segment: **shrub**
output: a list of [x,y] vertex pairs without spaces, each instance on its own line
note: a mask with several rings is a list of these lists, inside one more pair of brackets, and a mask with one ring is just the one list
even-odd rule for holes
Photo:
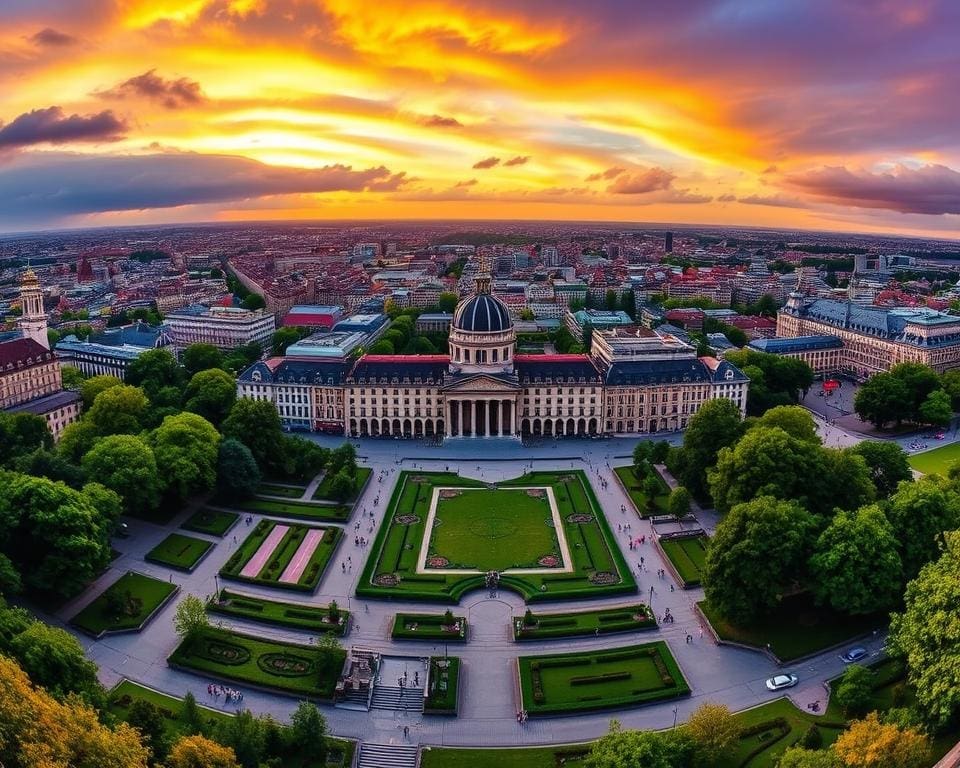
[[823,738],[819,728],[816,724],[812,724],[805,732],[798,743],[802,748],[813,750],[819,750],[823,745]]

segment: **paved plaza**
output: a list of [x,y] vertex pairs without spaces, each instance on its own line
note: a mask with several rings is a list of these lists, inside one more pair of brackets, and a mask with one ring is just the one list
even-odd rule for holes
[[[611,468],[628,463],[636,439],[568,439],[525,446],[516,441],[478,438],[449,441],[442,446],[410,441],[364,440],[356,442],[360,461],[375,471],[344,528],[351,534],[357,521],[374,537],[401,470],[450,471],[490,483],[514,478],[530,470],[582,469],[590,480],[621,550],[639,583],[638,594],[600,599],[537,603],[537,612],[582,610],[649,602],[657,617],[669,610],[676,620],[648,633],[513,643],[512,621],[527,609],[521,597],[510,591],[467,593],[453,612],[466,617],[470,628],[468,643],[451,646],[449,652],[463,658],[458,718],[386,711],[358,712],[322,705],[333,734],[373,742],[402,742],[404,725],[411,743],[456,746],[528,745],[589,740],[605,734],[613,717],[629,728],[660,729],[682,721],[703,702],[720,702],[737,711],[778,697],[763,686],[766,678],[780,669],[762,652],[715,645],[708,632],[702,632],[693,606],[702,596],[702,589],[684,590],[655,574],[666,565],[650,542],[631,552],[628,540],[653,531],[649,522],[639,520]],[[128,535],[114,542],[121,554],[95,584],[47,620],[63,624],[124,572],[133,570],[178,584],[182,591],[141,633],[112,635],[97,641],[79,636],[90,658],[99,665],[102,682],[109,687],[124,677],[178,697],[190,690],[201,704],[230,709],[207,695],[208,678],[168,668],[165,660],[178,643],[172,621],[177,601],[187,594],[209,597],[225,584],[215,576],[251,530],[243,520],[221,540],[201,534],[192,534],[216,543],[213,550],[190,575],[144,561],[144,555],[197,510],[189,507],[164,526],[129,519]],[[518,726],[517,656],[612,648],[657,640],[666,640],[693,692],[688,698],[626,710],[562,717],[538,717]],[[444,645],[425,641],[394,641],[390,637],[394,614],[401,612],[441,612],[446,606],[355,598],[354,593],[370,549],[357,546],[349,534],[341,542],[315,594],[289,596],[256,584],[231,584],[234,592],[324,605],[333,600],[353,613],[353,623],[343,643],[395,656],[420,657],[445,654]],[[844,669],[836,652],[825,652],[816,658],[781,668],[799,675],[802,684],[790,692],[799,707],[826,697],[823,682]],[[294,697],[245,688],[244,707],[287,721],[298,703]],[[312,643],[309,633],[213,615],[212,622],[260,637]],[[700,515],[704,527],[711,531],[716,518],[708,512]],[[320,442],[336,446],[343,439],[315,437]],[[882,636],[867,644],[872,653],[878,651]],[[264,516],[253,514],[251,526]]]

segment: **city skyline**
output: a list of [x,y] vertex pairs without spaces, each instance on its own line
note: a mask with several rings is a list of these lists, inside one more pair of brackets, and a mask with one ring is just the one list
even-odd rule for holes
[[803,3],[699,2],[664,11],[652,3],[542,3],[389,1],[366,5],[338,0],[193,0],[189,2],[9,0],[0,14],[0,231],[210,221],[393,219],[639,221],[957,237],[960,211],[960,142],[952,128],[960,114],[956,100],[960,10],[944,2]]

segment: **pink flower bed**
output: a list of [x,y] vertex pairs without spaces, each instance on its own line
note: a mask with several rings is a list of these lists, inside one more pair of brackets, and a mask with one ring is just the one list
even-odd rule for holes
[[281,525],[276,525],[261,544],[255,553],[240,571],[240,575],[247,578],[256,578],[267,563],[270,557],[289,529],[289,526]]
[[312,529],[308,531],[293,557],[278,580],[284,583],[297,583],[323,537],[324,533],[323,529]]

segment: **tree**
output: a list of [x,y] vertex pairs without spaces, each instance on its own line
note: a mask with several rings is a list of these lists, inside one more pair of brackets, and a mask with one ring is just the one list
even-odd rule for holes
[[284,437],[278,413],[273,403],[245,398],[240,398],[236,402],[221,426],[224,437],[233,437],[248,447],[261,470],[269,470],[276,466],[282,466],[283,441]]
[[644,768],[681,768],[689,764],[694,752],[693,742],[685,732],[674,730],[663,732],[624,730],[616,720],[611,722],[610,732],[594,743],[586,760],[587,768],[632,768],[640,766]]
[[[293,437],[285,437],[282,444],[282,453],[283,459],[282,474],[288,477],[301,480],[309,480],[316,476],[323,468],[330,452],[310,440],[295,436]],[[355,473],[355,463],[353,468],[347,467],[349,473]]]
[[12,413],[0,412],[0,463],[9,464],[15,459],[38,450],[50,450],[53,446],[53,437],[47,424],[46,419],[42,416],[26,413]]
[[194,595],[187,595],[177,606],[174,618],[174,627],[176,632],[184,641],[194,637],[209,625],[203,602]]
[[395,353],[395,348],[393,343],[386,339],[380,339],[371,346],[369,350],[369,354],[374,355],[391,355]]
[[683,485],[697,498],[702,498],[708,495],[707,470],[715,465],[720,450],[737,442],[742,433],[742,427],[740,410],[733,402],[725,398],[719,398],[705,402],[689,422],[684,437],[681,464],[683,468],[680,479]]
[[92,407],[97,396],[102,392],[113,387],[122,386],[123,382],[119,378],[109,375],[97,375],[83,381],[80,390],[81,395],[83,402],[84,410],[89,411]]
[[800,406],[786,405],[772,408],[764,413],[756,422],[756,426],[767,427],[778,427],[794,438],[819,445],[821,441],[816,431],[816,424],[808,411]]
[[119,434],[138,434],[142,428],[144,416],[149,402],[143,390],[135,386],[120,385],[109,388],[97,395],[92,407],[83,419],[84,423],[90,423],[98,435],[105,436]]
[[291,728],[292,743],[301,753],[322,764],[326,758],[327,746],[326,742],[327,726],[326,720],[320,711],[311,701],[301,701],[292,715]]
[[215,425],[219,425],[225,419],[236,400],[236,381],[230,373],[218,368],[213,368],[195,373],[186,388],[184,396],[186,410],[199,415]]
[[92,421],[85,419],[80,421],[69,424],[62,433],[57,449],[58,454],[66,460],[78,464],[89,450],[98,437],[96,429]]
[[690,513],[691,505],[691,494],[682,486],[678,486],[672,490],[668,498],[668,513],[679,520],[683,518]]
[[0,553],[0,598],[4,595],[13,595],[19,593],[22,588],[22,582],[19,571],[7,555]]
[[278,357],[285,355],[288,347],[300,340],[301,335],[296,327],[284,327],[275,331],[271,339],[271,354]]
[[437,307],[439,311],[447,313],[452,313],[456,307],[459,300],[457,293],[447,292],[441,292],[438,298]]
[[355,446],[350,443],[343,443],[335,449],[331,450],[326,461],[326,466],[327,472],[335,474],[341,470],[346,470],[350,476],[355,476],[357,468],[357,455]]
[[663,487],[662,482],[658,475],[653,471],[643,479],[642,489],[649,509],[654,509],[657,497],[661,495],[663,491]]
[[907,418],[917,422],[921,417],[921,406],[927,399],[930,394],[941,389],[940,377],[933,369],[921,363],[905,362],[893,366],[890,370],[890,375],[904,384],[908,393],[908,397],[901,406],[906,408]]
[[180,366],[172,353],[166,349],[151,349],[141,354],[128,366],[125,376],[125,382],[129,385],[142,387],[150,400],[154,401],[159,390],[165,387],[174,387],[179,390],[183,385],[184,369]]
[[864,715],[871,706],[875,673],[866,667],[854,663],[848,667],[836,684],[835,693],[836,701],[847,717],[856,717]]
[[666,441],[662,440],[652,444],[650,455],[650,461],[655,464],[663,464],[667,461],[671,448],[670,444]]
[[202,732],[203,728],[203,723],[201,714],[194,695],[188,691],[183,698],[179,715],[179,720],[183,725],[187,733],[193,734]]
[[834,741],[833,750],[842,765],[848,768],[924,768],[930,764],[930,744],[928,738],[916,730],[899,728],[895,725],[881,723],[876,712],[872,712],[863,719],[855,721]]
[[182,736],[172,747],[166,761],[167,768],[239,768],[234,751],[230,747],[224,746],[201,735]]
[[154,451],[158,464],[164,468],[164,480],[167,492],[179,499],[184,499],[193,494],[210,490],[215,484],[220,435],[212,424],[202,417],[191,412],[164,418],[162,424],[149,435],[149,442]]
[[909,683],[915,688],[918,707],[935,727],[941,727],[951,722],[960,710],[960,613],[956,609],[960,602],[960,530],[944,534],[944,549],[939,559],[924,566],[917,577],[907,585],[904,612],[892,616],[888,646],[889,654],[906,660]]
[[878,498],[887,498],[896,491],[900,482],[911,481],[913,477],[907,455],[899,445],[893,442],[865,440],[846,450],[864,458],[870,472],[871,479],[875,487]]
[[806,572],[806,560],[815,526],[814,517],[796,502],[762,496],[751,501],[734,506],[720,522],[708,549],[703,577],[705,596],[713,608],[726,618],[736,623],[747,623],[767,613],[779,604],[785,592],[797,582],[802,582]]
[[700,706],[690,717],[686,725],[686,730],[695,745],[698,761],[704,765],[714,765],[729,753],[738,740],[741,729],[727,706],[707,702]]
[[186,347],[181,356],[181,362],[187,373],[192,377],[202,371],[221,368],[223,361],[223,354],[215,345],[201,343],[195,343]]
[[124,509],[128,514],[144,514],[155,510],[158,505],[161,485],[156,459],[153,449],[141,439],[132,435],[112,435],[99,440],[83,458],[82,467],[87,476],[93,478],[118,494],[123,501]]
[[267,735],[265,725],[267,718],[257,718],[248,709],[236,713],[233,717],[220,724],[216,731],[216,741],[225,746],[232,748],[240,765],[244,768],[258,768],[265,755]]
[[86,480],[86,476],[82,468],[72,463],[62,456],[52,451],[42,450],[37,450],[21,456],[14,460],[13,467],[19,473],[47,478],[61,481],[73,488],[80,489]]
[[953,417],[953,410],[950,397],[944,390],[935,390],[928,395],[918,408],[918,420],[923,423],[941,427],[949,425]]
[[909,393],[904,382],[888,373],[880,373],[871,377],[857,392],[854,402],[854,410],[860,418],[873,424],[880,429],[894,421],[899,425],[903,419],[909,416]]
[[61,364],[61,377],[63,388],[76,391],[80,390],[83,383],[87,377],[77,368],[71,365]]
[[777,764],[778,768],[842,768],[834,752],[829,750],[816,750],[795,746],[787,749],[783,754]]
[[632,453],[634,473],[638,478],[646,476],[650,469],[650,464],[652,444],[650,441],[640,441],[635,446]]
[[960,528],[960,496],[950,484],[935,476],[927,476],[914,483],[902,484],[890,499],[885,511],[892,526],[894,537],[898,543],[905,581],[914,578],[925,564],[937,558],[944,531]]
[[252,497],[261,483],[260,471],[250,450],[242,443],[234,438],[226,438],[221,441],[218,455],[217,472],[217,489],[229,499],[240,500]]
[[940,381],[943,388],[951,398],[951,406],[954,411],[960,410],[960,370],[954,369],[944,373],[941,377]]
[[267,306],[264,299],[260,294],[250,293],[247,297],[243,299],[241,306],[245,309],[253,311],[263,309]]
[[331,479],[330,491],[331,495],[336,501],[343,502],[350,498],[354,493],[356,484],[354,478],[349,475],[346,471],[342,469]]
[[902,566],[891,524],[877,505],[870,505],[853,512],[838,511],[828,527],[820,534],[810,561],[810,570],[813,580],[813,590],[818,602],[850,614],[869,614],[894,607],[901,593]]
[[103,690],[98,681],[96,665],[86,658],[83,648],[74,636],[62,629],[34,620],[25,630],[12,639],[9,649],[34,683],[44,687],[60,699],[71,693],[80,695],[89,703],[102,702]]
[[164,716],[156,705],[149,701],[137,698],[131,703],[126,717],[127,723],[138,731],[144,744],[150,749],[154,761],[162,760],[167,751]]

